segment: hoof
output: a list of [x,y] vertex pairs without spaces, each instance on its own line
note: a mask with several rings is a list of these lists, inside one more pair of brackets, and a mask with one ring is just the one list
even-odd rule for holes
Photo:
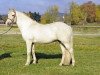
[[26,63],[25,66],[29,66],[29,63]]
[[72,63],[73,68],[75,65],[75,63]]
[[59,66],[63,66],[62,62],[61,64],[60,62]]
[[35,60],[33,63],[34,64],[36,64]]

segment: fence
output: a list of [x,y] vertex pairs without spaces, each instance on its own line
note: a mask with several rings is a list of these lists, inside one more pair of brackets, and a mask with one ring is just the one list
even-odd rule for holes
[[72,26],[74,34],[75,35],[96,35],[100,36],[100,26]]

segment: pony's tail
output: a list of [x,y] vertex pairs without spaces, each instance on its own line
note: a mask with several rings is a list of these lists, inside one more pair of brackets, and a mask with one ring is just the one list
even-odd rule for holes
[[71,35],[70,42],[69,42],[71,49],[70,47],[71,50],[66,50],[65,53],[66,53],[65,56],[66,56],[64,60],[64,63],[62,64],[66,65],[70,65],[72,62],[71,51],[72,50],[73,52],[73,35]]

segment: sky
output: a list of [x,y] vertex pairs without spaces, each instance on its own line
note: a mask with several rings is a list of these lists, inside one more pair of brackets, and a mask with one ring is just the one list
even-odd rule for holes
[[[17,11],[28,12],[28,11],[35,12],[40,12],[38,13],[43,14],[48,8],[49,7],[55,5],[57,5],[59,7],[59,11],[62,13],[67,12],[65,11],[69,8],[70,2],[72,2],[73,1],[78,3],[79,4],[86,3],[84,2],[91,1],[89,0],[0,0],[0,14],[7,14],[8,10],[11,8],[12,9],[13,8],[17,10]],[[91,0],[92,1],[97,4],[100,4],[100,0]]]

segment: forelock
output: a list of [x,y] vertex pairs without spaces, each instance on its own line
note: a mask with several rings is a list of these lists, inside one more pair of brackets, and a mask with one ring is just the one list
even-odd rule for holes
[[9,12],[7,13],[15,12],[15,10],[13,9],[9,9]]

